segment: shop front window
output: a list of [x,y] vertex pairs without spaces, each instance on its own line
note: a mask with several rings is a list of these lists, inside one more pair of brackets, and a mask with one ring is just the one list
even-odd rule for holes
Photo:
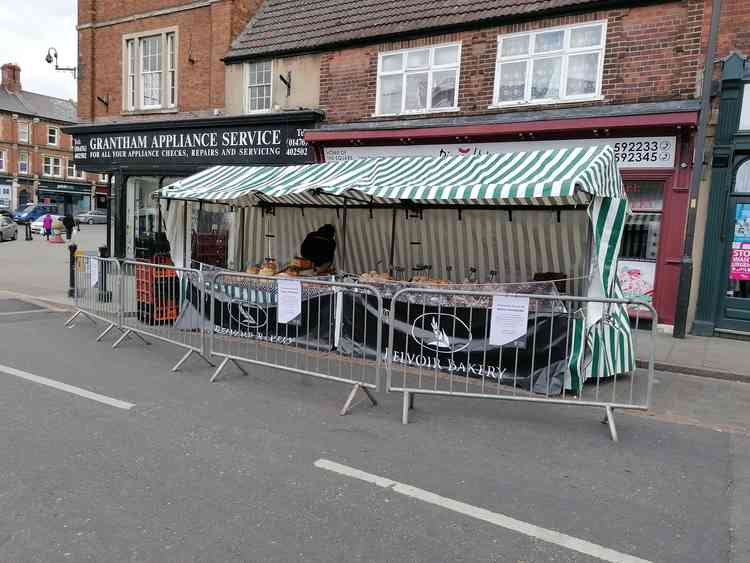
[[746,299],[750,299],[750,159],[743,162],[737,169],[731,197],[731,205],[729,210],[730,218],[733,222],[733,228],[731,234],[729,260],[729,276],[727,290],[727,297]]
[[660,238],[661,218],[663,207],[663,199],[664,183],[660,181],[625,181],[625,187],[632,213],[627,219],[622,239],[620,257],[618,265],[618,277],[623,291],[626,297],[652,302],[654,290],[656,270],[656,262]]

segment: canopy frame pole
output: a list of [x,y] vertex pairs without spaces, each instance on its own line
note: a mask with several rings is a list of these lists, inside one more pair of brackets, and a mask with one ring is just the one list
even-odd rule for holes
[[242,271],[244,267],[245,261],[245,247],[246,227],[245,222],[246,212],[243,206],[240,210],[240,261],[238,271]]
[[389,274],[393,277],[395,270],[394,260],[395,258],[395,246],[396,226],[396,222],[398,210],[395,206],[392,212],[391,238],[390,243],[389,268]]
[[347,272],[347,205],[347,199],[345,196],[344,199],[342,225],[342,270]]
[[187,208],[189,204],[186,200],[183,207],[183,267],[187,267],[186,263],[187,261],[187,248],[186,244],[187,236]]

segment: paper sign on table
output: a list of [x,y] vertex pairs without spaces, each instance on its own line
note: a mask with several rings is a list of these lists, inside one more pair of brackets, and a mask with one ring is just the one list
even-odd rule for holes
[[493,345],[505,345],[527,335],[529,301],[529,297],[522,297],[499,295],[493,296],[489,342]]
[[300,315],[301,311],[302,291],[301,282],[294,280],[277,280],[278,298],[277,323],[288,323]]

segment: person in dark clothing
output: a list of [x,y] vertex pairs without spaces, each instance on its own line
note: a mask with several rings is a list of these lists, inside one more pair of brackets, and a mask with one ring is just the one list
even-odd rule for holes
[[329,271],[333,264],[336,246],[335,235],[335,228],[332,224],[327,224],[322,226],[317,230],[308,234],[302,243],[300,251],[301,257],[312,262],[316,271],[323,272]]
[[64,227],[66,231],[66,236],[67,240],[70,240],[72,236],[72,232],[75,225],[75,221],[73,217],[69,213],[64,216],[62,222]]

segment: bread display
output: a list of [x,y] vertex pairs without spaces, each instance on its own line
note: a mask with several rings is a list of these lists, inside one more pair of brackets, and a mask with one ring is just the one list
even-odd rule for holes
[[370,271],[371,272],[366,272],[360,275],[359,279],[364,282],[370,281],[381,282],[392,281],[392,277],[390,273],[386,272],[382,272]]

